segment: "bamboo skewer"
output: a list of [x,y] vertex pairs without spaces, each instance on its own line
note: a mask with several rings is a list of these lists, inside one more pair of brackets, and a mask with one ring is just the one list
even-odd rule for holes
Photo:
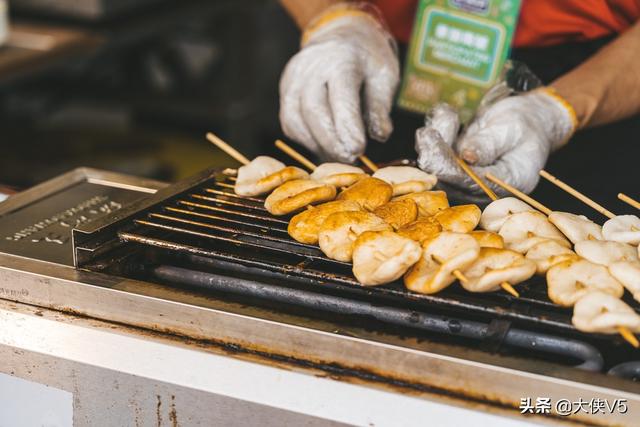
[[[495,201],[499,198],[495,193],[475,172],[461,157],[455,156],[456,161],[459,165],[467,174],[487,195],[490,199]],[[519,298],[520,296],[516,289],[513,287],[514,286],[506,281],[500,284],[501,288],[515,297]]]
[[575,189],[544,170],[540,170],[540,175],[547,180],[557,186],[586,204],[605,216],[609,218],[614,218],[616,214],[614,214],[596,202]]
[[503,188],[520,199],[529,204],[538,210],[542,212],[547,216],[553,212],[548,208],[526,194],[520,191],[514,187],[501,180],[490,173],[487,173],[485,176],[488,180]]
[[359,157],[359,158],[363,164],[373,172],[375,172],[379,169],[378,166],[365,155],[363,155]]
[[242,164],[246,165],[250,163],[250,160],[217,136],[211,132],[206,134],[206,138],[215,145],[227,154]]
[[495,193],[473,170],[462,158],[456,156],[455,158],[460,167],[466,172],[469,176],[486,194],[490,199],[495,201],[499,198]]
[[[314,170],[317,166],[303,156],[285,143],[277,139],[275,145],[288,155],[302,164],[308,167],[309,169]],[[378,166],[366,156],[361,156],[360,159],[370,170],[374,171],[378,170]],[[464,274],[459,270],[455,270],[452,274],[458,280],[462,283],[468,283],[468,280]],[[515,296],[520,296],[511,285],[505,282],[506,287],[508,292]],[[436,257],[432,258],[440,265],[444,262]]]
[[[604,215],[610,218],[614,217],[615,215],[581,193],[546,172],[543,169],[539,174],[585,203]],[[488,173],[486,178],[509,191],[531,205],[536,207],[548,215],[552,212],[543,205],[516,189]],[[623,326],[618,326],[616,329],[623,339],[624,339],[635,348],[640,348],[640,343],[635,335],[627,328]],[[526,196],[526,199],[520,196],[521,195]],[[543,206],[544,210],[539,208]]]
[[276,147],[278,148],[286,154],[306,167],[313,172],[317,167],[314,163],[288,145],[281,140],[277,139],[275,143]]
[[[457,280],[466,285],[469,281],[467,277],[460,271],[459,270],[455,270],[451,273]],[[431,257],[433,261],[440,265],[444,264],[444,260],[437,256],[432,254]]]
[[616,328],[619,334],[631,345],[635,348],[640,348],[640,342],[636,336],[627,328],[622,326],[621,326],[616,327]]
[[639,210],[640,210],[640,202],[639,202],[635,200],[623,193],[619,193],[617,197],[622,201]]

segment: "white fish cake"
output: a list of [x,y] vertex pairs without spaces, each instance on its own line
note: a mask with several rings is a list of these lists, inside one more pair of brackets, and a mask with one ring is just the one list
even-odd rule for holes
[[633,295],[634,299],[640,302],[640,263],[621,261],[609,265],[609,271],[614,278],[615,278]]
[[372,176],[382,180],[392,185],[393,189],[393,196],[398,196],[410,193],[421,192],[429,190],[435,186],[437,182],[436,176],[423,171],[417,168],[406,166],[389,166],[377,170]]
[[583,332],[593,333],[618,334],[618,328],[623,327],[634,333],[640,332],[640,316],[628,305],[616,297],[606,293],[600,292],[591,292],[581,297],[575,304],[572,320],[573,325],[579,330]]
[[604,239],[621,243],[625,243],[638,246],[640,242],[640,218],[634,215],[620,215],[606,221],[602,228]]
[[437,212],[434,217],[442,227],[446,231],[461,233],[467,233],[475,229],[480,221],[481,211],[478,206],[471,204],[454,206]]
[[354,243],[359,235],[366,231],[392,231],[392,227],[383,220],[370,212],[360,211],[345,211],[331,214],[325,220],[321,226],[318,237],[318,241],[320,248],[329,258],[349,263],[352,259]]
[[316,206],[309,206],[308,209],[292,217],[288,225],[288,231],[289,235],[299,242],[309,244],[317,244],[319,231],[322,224],[328,216],[334,213],[346,211],[361,211],[362,207],[355,201],[332,201]]
[[380,285],[392,282],[403,276],[409,268],[417,262],[421,255],[421,246],[416,242],[390,231],[366,231],[358,236],[353,247],[353,272],[357,280],[362,284],[368,286]]
[[420,293],[430,294],[437,293],[451,284],[456,280],[453,274],[455,270],[463,270],[473,263],[480,253],[480,248],[476,240],[466,234],[447,232],[442,232],[436,237],[424,243],[421,257],[418,261],[407,273],[404,278],[405,285],[409,290]]
[[571,247],[570,243],[558,229],[554,225],[550,223],[545,215],[536,211],[525,211],[512,214],[503,224],[499,231],[504,240],[506,248],[511,249],[524,254],[534,245],[546,240],[556,240],[560,245]]
[[548,217],[549,221],[553,224],[574,244],[581,241],[588,240],[603,240],[602,227],[586,217],[581,215],[577,215],[565,212],[552,212]]
[[615,262],[621,261],[640,262],[636,248],[628,244],[608,241],[584,241],[576,243],[574,247],[575,252],[580,256],[592,262],[607,266]]
[[265,194],[269,192],[290,180],[308,178],[309,174],[305,171],[296,167],[288,167],[281,162],[273,158],[266,156],[258,156],[248,164],[241,166],[238,170],[236,182],[234,188],[235,193],[242,196],[255,196]]
[[536,267],[535,263],[527,259],[520,253],[506,249],[490,248],[481,248],[479,256],[464,272],[468,282],[461,283],[464,288],[471,292],[493,292],[501,289],[501,284],[507,282],[513,286],[528,279],[534,275],[536,271]]
[[604,266],[580,259],[578,260],[568,260],[555,265],[549,269],[546,276],[547,280],[549,298],[555,303],[566,307],[573,306],[578,299],[590,292],[599,291],[612,295],[617,298],[623,297],[624,289],[622,284],[615,279]]
[[264,206],[272,215],[285,215],[302,209],[310,205],[317,204],[329,201],[335,198],[336,194],[336,187],[308,179],[300,180],[287,181],[272,192],[265,200]]
[[572,250],[560,244],[554,240],[546,240],[532,246],[526,253],[526,258],[536,263],[537,273],[541,275],[545,274],[554,265],[569,260],[575,260],[579,258],[577,254]]
[[513,197],[506,197],[494,201],[489,204],[482,213],[480,221],[480,225],[482,229],[493,232],[498,232],[506,220],[513,214],[521,212],[534,211],[534,208],[518,199]]
[[359,180],[367,176],[363,169],[355,166],[339,163],[328,162],[320,165],[311,173],[310,178],[319,181],[341,188],[350,186]]

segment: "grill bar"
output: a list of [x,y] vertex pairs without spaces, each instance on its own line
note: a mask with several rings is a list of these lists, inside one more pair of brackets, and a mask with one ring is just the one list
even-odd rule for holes
[[[437,333],[442,333],[477,340],[483,340],[489,335],[490,326],[484,323],[457,318],[437,316],[405,309],[380,306],[365,302],[328,295],[319,294],[299,289],[292,289],[273,285],[267,286],[254,281],[229,277],[172,266],[160,266],[153,269],[153,275],[161,280],[220,291],[285,303],[293,303],[299,306],[339,314],[348,313],[354,315],[368,316],[385,323]],[[511,328],[506,332],[503,342],[506,345],[530,351],[549,353],[565,357],[578,358],[581,362],[576,368],[591,371],[601,371],[603,364],[603,358],[599,351],[590,344],[575,340],[521,329]]]
[[221,199],[204,196],[196,194],[191,194],[191,197],[201,200],[204,200],[222,204],[237,207],[265,212],[267,212],[263,206],[251,205]]
[[267,222],[274,222],[272,223],[287,225],[288,223],[287,221],[281,220],[274,218],[264,217],[244,212],[241,212],[214,206],[200,204],[187,201],[183,200],[179,200],[178,203],[187,206],[200,208],[222,213],[228,213],[230,214],[244,217]]
[[243,236],[249,236],[279,243],[307,248],[317,251],[317,247],[288,239],[279,238],[266,234],[255,233],[248,231],[244,231],[197,221],[194,221],[167,215],[155,213],[152,213],[148,216],[155,218],[186,224],[232,234],[242,233]]
[[[290,254],[292,249],[288,247],[271,246],[254,242],[240,240],[236,238],[221,236],[183,228],[167,225],[145,220],[135,220],[135,223],[159,229],[203,238],[216,240],[234,244],[234,245],[245,246],[270,251],[280,252],[286,254]],[[305,248],[300,248],[305,249],[299,252],[300,255],[314,259],[327,260],[318,250],[311,251]],[[333,261],[337,264],[347,264],[337,261]]]
[[[263,201],[265,200],[257,198],[253,197],[243,196],[236,195],[236,194],[231,192],[218,190],[207,188],[205,188],[204,190],[205,192],[213,194],[222,196],[229,197],[236,199],[248,200],[249,201],[256,202],[261,204],[265,202]],[[233,188],[233,186],[229,187]]]
[[261,225],[247,221],[244,221],[217,215],[207,214],[195,211],[171,207],[164,208],[168,211],[180,214],[202,218],[221,222],[237,224],[249,227],[256,228],[264,230],[274,231],[287,234],[287,231],[283,229],[269,227],[265,227]]

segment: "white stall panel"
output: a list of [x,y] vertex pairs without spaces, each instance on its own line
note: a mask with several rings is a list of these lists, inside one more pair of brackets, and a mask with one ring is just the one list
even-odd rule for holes
[[31,426],[54,427],[73,427],[73,395],[66,391],[0,373],[0,427],[23,427]]

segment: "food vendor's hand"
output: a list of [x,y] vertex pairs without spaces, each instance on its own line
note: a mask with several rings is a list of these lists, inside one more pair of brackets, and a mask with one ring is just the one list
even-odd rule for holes
[[[528,193],[534,189],[539,179],[539,171],[544,167],[550,152],[562,146],[574,132],[576,127],[575,114],[570,106],[550,89],[541,89],[521,95],[505,98],[479,111],[476,117],[460,138],[455,141],[446,139],[432,126],[427,125],[416,132],[416,145],[419,166],[426,171],[437,175],[440,181],[470,195],[479,195],[483,191],[464,173],[455,160],[456,153],[473,166],[477,173],[482,177],[489,172],[522,191]],[[505,194],[503,189],[494,187],[499,194]]]
[[325,158],[351,163],[364,152],[367,138],[366,133],[374,140],[386,141],[393,129],[393,125],[389,116],[395,91],[399,82],[399,65],[395,43],[373,11],[357,3],[344,3],[330,9],[314,20],[303,34],[302,49],[287,64],[280,82],[280,119],[284,134]]

